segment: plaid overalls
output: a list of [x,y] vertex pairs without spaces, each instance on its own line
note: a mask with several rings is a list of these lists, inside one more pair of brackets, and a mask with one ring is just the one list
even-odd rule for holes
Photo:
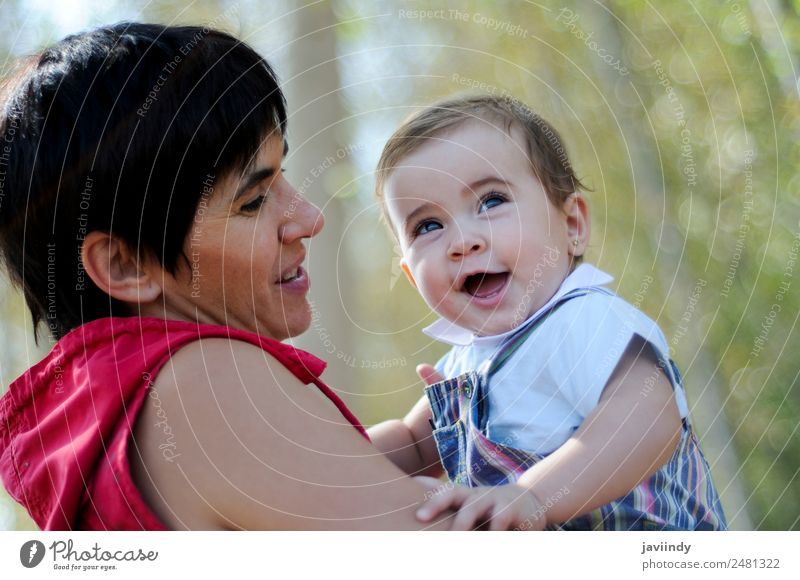
[[[544,457],[509,446],[510,441],[497,442],[489,440],[485,434],[488,415],[486,391],[491,378],[546,318],[566,301],[595,291],[614,294],[602,288],[583,288],[567,293],[549,309],[527,323],[501,345],[493,357],[479,369],[429,386],[425,390],[433,411],[433,433],[443,465],[451,481],[458,485],[475,486],[493,486],[514,483],[527,470]],[[719,530],[727,527],[717,493],[712,482],[708,465],[696,440],[692,427],[687,418],[682,421],[683,427],[678,447],[668,463],[626,495],[587,514],[552,527],[556,529],[579,530]],[[680,384],[681,378],[674,362],[669,360],[676,382]]]

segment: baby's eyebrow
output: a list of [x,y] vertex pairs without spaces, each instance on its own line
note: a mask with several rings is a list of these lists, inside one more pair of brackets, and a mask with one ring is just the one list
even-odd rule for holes
[[426,201],[420,205],[408,214],[404,220],[403,225],[403,230],[408,232],[409,228],[418,216],[431,210],[435,206],[430,202]]
[[510,187],[511,183],[499,177],[494,175],[489,175],[491,176],[484,177],[466,185],[463,190],[466,193],[470,193],[479,188],[489,183],[498,183]]

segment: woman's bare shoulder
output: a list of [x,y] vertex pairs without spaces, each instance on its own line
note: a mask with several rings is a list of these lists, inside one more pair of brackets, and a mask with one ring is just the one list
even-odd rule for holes
[[[231,458],[249,453],[243,445],[241,433],[259,428],[258,423],[270,422],[268,416],[287,403],[284,393],[304,387],[282,364],[257,346],[243,341],[220,338],[208,338],[191,342],[172,354],[153,381],[151,394],[140,414],[134,432],[137,453],[131,453],[131,463],[135,482],[152,509],[173,529],[207,529],[235,527],[234,522],[227,522],[219,498],[224,495],[221,489],[229,486],[225,472]],[[267,432],[262,441],[267,446],[270,438]]]
[[[152,385],[160,406],[148,404],[136,426],[135,437],[140,456],[136,481],[147,501],[169,526],[180,529],[244,528],[249,529],[392,529],[420,527],[413,518],[414,507],[423,500],[424,490],[377,452],[315,387],[303,384],[277,360],[255,345],[224,339],[205,339],[191,343],[176,353],[161,371]],[[172,438],[171,458],[164,457],[165,428]]]

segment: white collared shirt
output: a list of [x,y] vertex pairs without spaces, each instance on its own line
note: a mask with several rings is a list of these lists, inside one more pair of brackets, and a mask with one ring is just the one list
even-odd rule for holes
[[[638,335],[650,344],[675,389],[676,401],[681,417],[689,415],[684,392],[669,366],[669,345],[656,323],[620,297],[603,293],[591,293],[568,301],[550,315],[491,379],[488,390],[486,434],[491,439],[532,453],[547,454],[561,446],[574,432],[596,406],[612,373],[633,336]],[[435,366],[447,379],[480,368],[495,352],[498,347],[514,330],[491,336],[476,336],[470,331],[442,319],[423,330],[428,336],[454,346]],[[536,316],[571,290],[608,285],[614,278],[589,264],[582,264],[567,277],[552,298],[528,319]]]

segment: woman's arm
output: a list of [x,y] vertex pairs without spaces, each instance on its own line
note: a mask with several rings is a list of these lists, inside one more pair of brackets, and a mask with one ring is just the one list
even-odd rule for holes
[[424,507],[419,516],[423,520],[446,509],[459,509],[452,529],[470,529],[483,520],[491,520],[491,529],[540,529],[548,524],[559,523],[589,512],[626,494],[642,481],[648,478],[670,459],[680,438],[681,424],[672,386],[658,364],[652,347],[636,336],[630,343],[606,386],[598,405],[571,439],[521,476],[517,484],[492,488],[458,488],[438,494]]
[[[178,351],[159,373],[154,385],[158,408],[148,402],[135,429],[135,440],[142,456],[133,462],[137,485],[156,513],[174,529],[214,529],[219,528],[290,530],[389,529],[446,529],[441,520],[430,526],[418,522],[414,516],[428,489],[403,473],[363,438],[315,386],[305,385],[263,350],[248,343],[208,338],[190,344]],[[170,460],[163,453],[167,428],[172,445]]]
[[435,442],[432,433],[430,421],[432,414],[428,398],[423,396],[402,420],[397,419],[382,422],[371,427],[368,431],[374,446],[385,454],[387,458],[406,473],[412,475],[422,475],[432,477],[439,477],[443,472]]

